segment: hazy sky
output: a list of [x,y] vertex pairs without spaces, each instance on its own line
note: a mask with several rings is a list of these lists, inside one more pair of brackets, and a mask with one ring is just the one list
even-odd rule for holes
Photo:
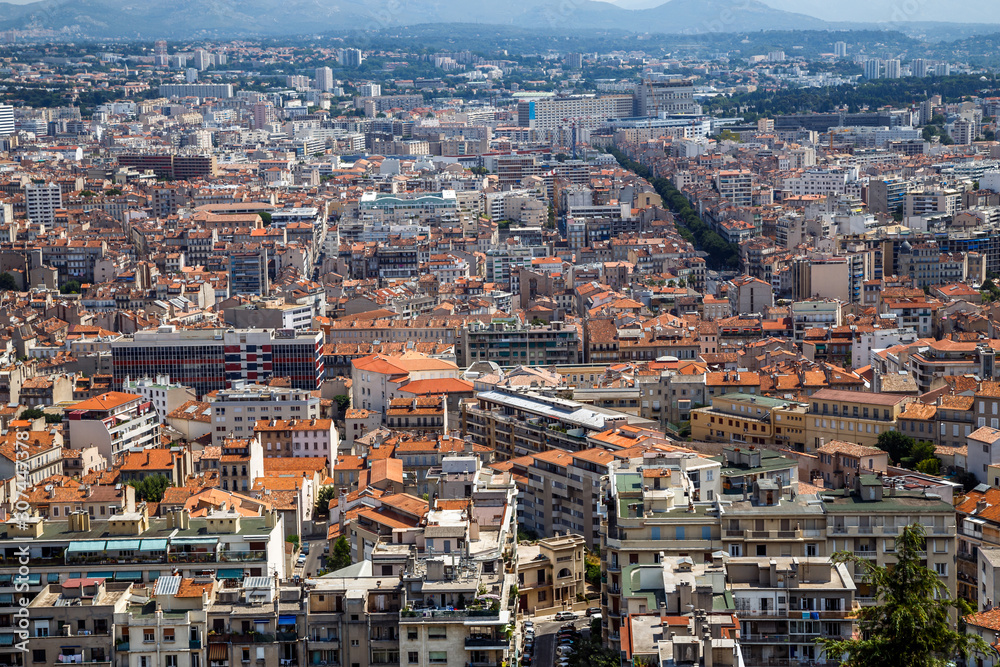
[[[840,0],[833,2],[826,0],[760,0],[766,4],[777,9],[805,14],[832,21],[865,22],[936,21],[976,23],[1000,23],[994,0],[967,0],[962,3],[962,12],[956,13],[954,3],[934,0]],[[641,8],[661,5],[663,0],[608,0],[622,7]],[[744,0],[732,0],[738,5]]]
[[[811,15],[826,20],[860,22],[936,21],[978,23],[1000,23],[1000,18],[997,14],[996,0],[963,0],[960,12],[956,12],[955,2],[941,2],[937,0],[838,0],[834,2],[827,0],[760,0],[766,4],[778,9]],[[637,9],[658,6],[666,0],[605,0],[626,8]],[[15,4],[27,4],[38,0],[0,0]],[[731,0],[736,6],[747,0]],[[430,2],[435,0],[415,0]]]

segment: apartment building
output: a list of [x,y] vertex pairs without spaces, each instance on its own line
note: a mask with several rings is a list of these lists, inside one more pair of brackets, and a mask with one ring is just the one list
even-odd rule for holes
[[173,325],[164,325],[154,329],[141,330],[112,342],[111,351],[115,382],[119,387],[127,378],[162,375],[169,375],[173,381],[194,388],[199,396],[230,387],[239,380],[255,382],[275,378],[289,378],[293,388],[315,390],[323,380],[323,334],[318,331],[306,331],[255,329],[179,329]]
[[150,446],[159,446],[160,419],[151,401],[145,400],[141,395],[114,391],[73,404],[67,411],[69,447],[80,450],[94,445],[109,464],[118,460],[129,451],[139,451]]
[[[98,577],[73,577],[59,583],[47,584],[27,606],[27,625],[21,628],[27,630],[30,649],[30,664],[48,667],[63,664],[112,663],[116,616],[127,611],[132,595],[132,584]],[[29,664],[26,658],[22,664]]]
[[[832,563],[826,558],[773,557],[767,560],[756,558],[733,558],[726,562],[727,587],[731,594],[740,623],[740,642],[744,664],[748,666],[808,664],[827,664],[828,658],[816,639],[845,640],[854,636],[855,624],[853,619],[856,585],[846,565]],[[836,664],[832,656],[829,664]]]
[[387,418],[391,402],[395,399],[412,399],[413,395],[406,390],[408,386],[419,387],[417,383],[427,380],[458,380],[459,370],[457,365],[449,361],[410,351],[400,355],[372,355],[352,360],[352,387],[352,405],[356,408],[374,411],[382,415],[383,420]]
[[332,471],[337,458],[340,439],[339,432],[331,419],[261,419],[252,427],[262,443],[264,458],[305,457],[321,457],[327,459]]
[[[222,490],[240,491],[246,493],[253,487],[257,479],[263,476],[264,472],[263,460],[264,456],[260,433],[254,433],[246,438],[228,438],[223,441],[218,459],[218,466],[220,470]],[[210,456],[202,455],[203,466],[211,461]]]
[[511,321],[495,320],[489,323],[471,322],[462,329],[460,361],[466,366],[481,361],[491,361],[503,366],[570,365],[582,362],[581,337],[577,327],[556,321],[546,325],[536,325]]
[[665,454],[655,458],[627,460],[613,465],[606,483],[605,501],[608,514],[602,523],[601,548],[606,576],[602,584],[602,615],[609,620],[603,636],[606,642],[616,642],[628,613],[626,603],[632,570],[639,566],[658,563],[662,557],[685,556],[702,563],[723,546],[719,524],[719,504],[694,503],[694,484],[684,472],[687,457]]
[[231,511],[211,511],[202,517],[193,517],[184,509],[167,512],[165,517],[150,517],[145,502],[130,510],[122,511],[118,508],[106,518],[92,519],[89,512],[82,510],[54,519],[33,518],[24,528],[8,523],[0,529],[5,546],[1,549],[0,574],[15,574],[17,566],[16,541],[28,541],[35,582],[59,583],[80,574],[88,578],[151,584],[161,575],[172,571],[191,578],[204,571],[218,575],[263,576],[271,572],[284,579],[286,571],[283,522],[278,512],[266,512],[260,517],[247,517]]
[[313,420],[320,417],[320,399],[309,390],[263,385],[247,381],[238,380],[233,382],[231,388],[215,391],[208,395],[212,430],[212,444],[220,447],[226,438],[245,438],[254,433],[256,424],[261,420],[276,420],[286,422],[292,420]]
[[585,593],[586,564],[584,559],[585,547],[584,539],[578,535],[569,534],[562,536],[542,539],[532,543],[518,543],[517,588],[519,597],[518,610],[526,614],[535,614],[547,609],[567,609]]
[[633,115],[633,100],[631,95],[613,95],[597,96],[582,95],[578,96],[552,97],[518,101],[517,109],[518,126],[530,128],[541,132],[552,131],[567,126],[572,122],[583,128],[595,128],[601,123],[610,118],[625,118]]
[[165,421],[167,415],[187,402],[196,398],[193,390],[189,387],[171,381],[169,376],[163,375],[153,378],[148,377],[126,380],[122,386],[122,391],[140,395],[152,403],[161,421]]
[[655,422],[612,410],[585,405],[575,401],[540,394],[535,392],[497,389],[478,393],[476,397],[462,403],[462,434],[476,444],[495,449],[501,457],[508,458],[540,453],[555,448],[573,452],[588,448],[587,436],[618,426],[629,425],[655,427]]
[[802,449],[806,447],[808,435],[806,429],[810,416],[807,404],[785,399],[739,393],[729,393],[711,398],[711,406],[690,410],[692,438],[700,441],[736,443],[752,445],[778,444],[795,449]]
[[875,447],[881,432],[896,430],[897,420],[913,397],[904,395],[847,391],[832,389],[821,389],[810,396],[810,406],[806,421],[806,451],[811,452],[821,448],[824,444],[835,440],[851,442],[868,447]]
[[[895,539],[904,527],[916,523],[923,525],[927,537],[926,548],[921,554],[923,564],[937,573],[951,595],[955,597],[957,588],[956,557],[956,513],[952,505],[936,494],[883,486],[883,478],[875,475],[856,475],[852,487],[837,491],[825,491],[820,497],[827,520],[826,532],[828,552],[851,551],[881,567],[895,562]],[[862,605],[875,604],[863,575],[853,564],[848,564],[858,588],[856,600]]]
[[62,194],[59,185],[55,183],[46,183],[28,183],[24,188],[25,207],[28,218],[31,223],[38,225],[40,229],[50,229],[54,223],[56,211],[62,208]]

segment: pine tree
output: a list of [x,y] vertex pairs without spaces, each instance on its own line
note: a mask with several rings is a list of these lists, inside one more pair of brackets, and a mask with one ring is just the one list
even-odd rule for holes
[[862,608],[859,614],[859,636],[841,640],[819,639],[829,657],[840,656],[842,667],[935,667],[944,666],[960,656],[967,658],[974,653],[983,653],[989,649],[980,637],[964,633],[957,626],[951,610],[964,611],[965,603],[952,598],[945,584],[934,571],[921,564],[921,552],[926,550],[925,531],[919,523],[905,527],[896,540],[897,562],[891,566],[879,566],[868,559],[855,556],[853,552],[838,552],[831,557],[835,563],[852,563],[871,588],[876,605]]

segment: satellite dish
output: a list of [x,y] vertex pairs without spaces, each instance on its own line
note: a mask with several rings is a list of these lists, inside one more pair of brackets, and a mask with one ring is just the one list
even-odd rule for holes
[[47,484],[44,488],[45,491],[48,492],[53,490],[54,488],[55,487],[51,484]]

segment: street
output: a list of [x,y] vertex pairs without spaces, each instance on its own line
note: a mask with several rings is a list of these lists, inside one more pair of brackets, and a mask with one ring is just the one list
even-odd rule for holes
[[309,544],[310,550],[303,568],[295,572],[304,578],[311,576],[315,576],[322,568],[324,552],[325,539],[313,539],[305,542],[303,544]]
[[[552,667],[555,663],[556,634],[565,621],[554,621],[552,616],[533,618],[535,625],[534,657],[532,663],[532,667]],[[576,628],[581,631],[581,636],[586,637],[590,619],[580,618],[573,621]]]

